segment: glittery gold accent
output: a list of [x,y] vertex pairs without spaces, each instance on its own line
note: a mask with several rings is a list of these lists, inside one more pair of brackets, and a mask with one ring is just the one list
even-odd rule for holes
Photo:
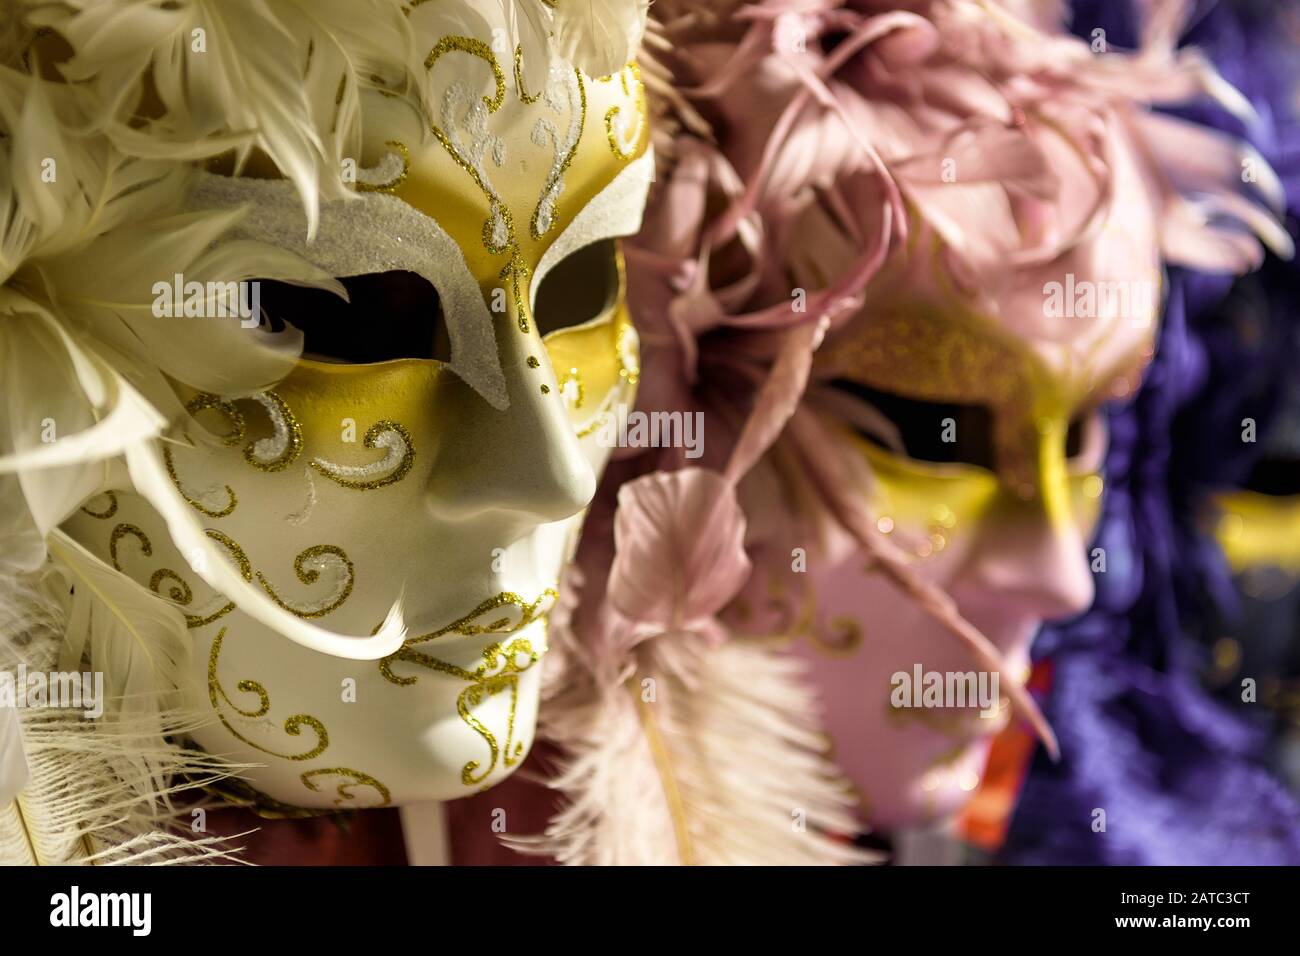
[[541,92],[530,95],[526,92],[522,74],[522,60],[523,54],[522,43],[515,47],[514,58],[514,73],[517,92],[523,103],[531,105],[543,96]]
[[237,506],[238,500],[233,488],[228,485],[224,486],[229,502],[225,507],[219,510],[209,509],[188,494],[182,485],[175,466],[171,448],[164,444],[163,449],[164,463],[169,476],[174,486],[185,501],[198,511],[208,517],[217,518],[225,517],[233,512]]
[[[457,708],[462,720],[484,739],[489,748],[489,760],[486,768],[476,775],[482,763],[476,760],[468,761],[462,769],[462,782],[467,786],[475,786],[487,779],[500,759],[506,767],[513,766],[522,756],[524,744],[512,741],[518,698],[518,676],[534,664],[541,656],[527,639],[517,638],[504,645],[497,641],[484,648],[481,664],[470,671],[415,649],[413,645],[429,641],[448,634],[467,636],[495,633],[506,635],[516,633],[544,616],[543,603],[548,607],[558,596],[556,589],[547,589],[534,601],[528,602],[513,592],[503,592],[483,602],[467,615],[436,631],[408,640],[400,650],[379,662],[380,672],[388,682],[408,687],[418,681],[418,676],[401,676],[393,671],[394,664],[405,662],[468,682],[458,697]],[[495,734],[475,716],[474,709],[487,699],[501,692],[509,692],[510,699],[504,747],[499,745]],[[520,616],[513,623],[509,616],[491,618],[486,624],[475,623],[488,613],[504,607],[517,607]]]
[[337,471],[342,467],[319,457],[315,458],[309,463],[312,468],[331,480],[344,487],[359,490],[372,490],[398,482],[409,473],[415,458],[415,447],[410,432],[399,423],[389,420],[380,420],[368,429],[363,439],[364,447],[372,449],[379,447],[376,441],[386,432],[394,432],[400,436],[406,446],[402,458],[388,475],[373,479],[354,479],[343,477]]
[[299,807],[278,801],[258,791],[242,779],[232,777],[207,784],[204,789],[216,796],[225,804],[246,809],[265,819],[300,819],[339,815],[349,812],[332,809]]
[[243,415],[234,404],[210,393],[199,393],[188,401],[185,408],[189,414],[196,417],[198,412],[207,409],[217,410],[226,415],[231,428],[227,434],[221,437],[222,442],[228,446],[236,445],[243,437],[246,431],[246,422]]
[[563,396],[568,400],[570,394],[567,387],[572,382],[574,386],[573,393],[573,398],[568,404],[573,409],[579,409],[584,405],[585,393],[580,371],[577,367],[571,367],[566,375],[557,383]]
[[207,680],[210,703],[220,721],[231,734],[247,745],[261,752],[286,760],[299,761],[313,759],[325,751],[329,742],[328,732],[322,722],[307,714],[296,714],[286,719],[283,726],[286,733],[295,737],[300,736],[304,726],[313,731],[317,737],[317,743],[307,752],[300,754],[283,754],[266,748],[245,737],[236,730],[222,711],[222,701],[241,716],[253,719],[263,718],[270,711],[270,697],[263,685],[255,681],[247,679],[239,681],[236,688],[243,693],[255,693],[260,700],[256,710],[244,710],[233,703],[221,685],[217,674],[220,652],[227,628],[223,627],[213,639],[208,661]]
[[[497,633],[508,634],[519,631],[543,615],[542,607],[545,602],[547,607],[558,598],[558,590],[549,587],[530,603],[515,592],[503,592],[482,602],[473,610],[461,618],[435,631],[405,640],[405,646],[427,642],[449,634],[468,636]],[[513,624],[508,616],[495,618],[486,624],[473,623],[489,612],[506,607],[518,608],[520,618]]]
[[549,394],[550,390],[548,385],[542,384],[540,387],[541,392],[544,394]]
[[831,633],[825,633],[819,628],[813,627],[809,634],[812,645],[832,656],[849,656],[855,654],[861,645],[863,638],[862,624],[849,616],[840,616],[830,620]]
[[[593,397],[600,399],[586,422],[574,422],[577,437],[590,435],[602,427],[619,403],[632,404],[639,377],[638,339],[626,306],[626,282],[622,247],[616,244],[614,258],[618,276],[618,288],[612,304],[601,316],[579,326],[556,330],[545,336],[544,343],[555,369],[569,368],[569,373],[559,381],[563,395],[567,391],[564,387],[569,380],[577,379],[581,404],[588,405]],[[572,412],[578,405],[569,405]]]
[[402,171],[394,178],[384,183],[372,184],[357,182],[357,190],[363,192],[374,192],[391,194],[397,191],[410,175],[411,159],[408,147],[402,142],[395,140],[389,140],[385,145],[395,150],[402,160]]
[[[481,238],[486,248],[494,255],[513,248],[517,251],[513,219],[509,208],[486,180],[465,149],[436,123],[431,123],[431,131],[453,160],[465,170],[488,200],[491,215],[483,223]],[[481,40],[463,36],[445,36],[436,43],[424,61],[426,70],[430,70],[441,56],[450,51],[458,51],[484,60],[490,68],[495,82],[494,97],[483,96],[482,101],[489,113],[495,113],[503,105],[506,90],[504,73],[490,47]],[[494,219],[501,223],[506,235],[503,242],[497,241]]]
[[[246,581],[252,581],[253,570],[250,562],[242,548],[228,535],[213,529],[207,529],[204,534],[225,546],[235,559],[241,574]],[[192,629],[208,625],[223,617],[236,609],[234,602],[228,602],[210,615],[204,616],[186,614],[187,628]],[[180,603],[189,604],[189,599]],[[190,591],[186,585],[186,594]],[[173,572],[172,577],[177,577]]]
[[373,788],[381,796],[381,802],[368,804],[366,808],[377,808],[387,806],[391,803],[391,791],[371,775],[348,768],[323,768],[304,772],[300,777],[301,782],[311,791],[321,792],[314,779],[321,776],[344,776],[352,778],[337,785],[335,805],[340,806],[347,801],[356,801],[356,797],[348,788],[356,786],[367,786]]
[[[966,742],[981,736],[992,736],[1004,728],[1009,719],[1010,701],[1005,697],[1000,697],[997,703],[997,714],[988,718],[981,716],[981,709],[976,705],[965,707],[895,707],[887,696],[885,704],[887,721],[897,727],[904,727],[910,724],[918,724],[936,733],[954,740]],[[887,686],[891,695],[893,690],[892,683]]]
[[648,102],[645,88],[637,63],[630,63],[619,74],[625,94],[631,95],[627,85],[629,74],[636,87],[636,106],[637,116],[635,129],[627,144],[619,137],[616,125],[622,114],[622,107],[618,105],[610,106],[604,116],[607,141],[613,154],[621,160],[629,160],[634,157],[643,145],[643,141],[648,133]]
[[527,363],[528,367],[535,369],[539,367],[540,363],[538,359],[534,356],[529,356],[527,359]]
[[622,322],[619,327],[617,344],[620,366],[620,377],[626,380],[629,385],[638,385],[640,372],[639,357],[636,349],[628,345],[628,338],[635,339],[636,335],[633,325],[628,317],[627,321]]
[[[245,460],[251,465],[259,470],[267,472],[278,472],[290,466],[300,455],[303,445],[302,429],[300,424],[289,407],[279,395],[271,391],[260,393],[270,407],[264,407],[271,419],[275,434],[272,438],[250,443],[244,449]],[[287,446],[275,457],[269,460],[259,457],[257,450],[261,442],[273,441],[278,437],[284,437]]]
[[136,538],[140,542],[141,550],[144,556],[149,557],[153,555],[153,546],[146,534],[138,526],[128,523],[120,523],[113,528],[110,535],[109,548],[110,560],[114,569],[120,572],[123,570],[118,560],[118,544],[121,538],[129,535]]
[[[457,710],[463,721],[482,737],[489,749],[489,759],[486,767],[476,776],[483,762],[471,759],[462,767],[461,780],[465,786],[475,786],[484,782],[500,762],[507,767],[513,766],[523,757],[524,743],[514,741],[513,736],[518,700],[518,675],[528,670],[541,656],[527,639],[517,637],[504,647],[499,643],[492,643],[484,649],[481,662],[472,672],[419,651],[408,645],[380,662],[380,672],[392,683],[407,686],[417,683],[417,676],[401,677],[393,672],[392,665],[399,661],[416,665],[469,682],[457,697]],[[509,692],[509,706],[504,746],[498,744],[497,736],[477,718],[473,710],[490,697],[503,692]]]
[[1287,575],[1300,575],[1300,496],[1274,496],[1240,490],[1216,496],[1213,505],[1222,512],[1214,523],[1215,535],[1231,568],[1238,573],[1254,568],[1275,568]]
[[523,288],[528,285],[529,268],[517,253],[502,271],[499,277],[511,284],[512,294],[515,303],[517,322],[520,331],[526,334],[529,330],[529,325],[527,319],[529,312],[524,299]]
[[[161,595],[161,589],[163,582],[169,579],[175,582],[169,590],[167,597],[177,604],[186,605],[190,604],[193,598],[192,591],[188,583],[173,570],[167,568],[163,568],[154,572],[150,577],[149,588],[153,592]],[[188,621],[189,615],[186,615]]]
[[107,491],[102,494],[109,499],[109,505],[106,511],[102,512],[96,512],[92,510],[87,506],[83,506],[80,510],[84,513],[94,518],[104,520],[109,519],[116,515],[118,510],[119,504],[116,492],[112,491]]
[[490,112],[496,112],[504,104],[505,90],[505,76],[496,58],[489,45],[481,40],[467,36],[448,35],[438,40],[426,57],[424,64],[426,70],[431,70],[441,56],[450,51],[460,51],[484,60],[490,66],[495,82],[495,95],[491,98],[484,96],[483,101]]
[[281,608],[301,618],[310,619],[322,617],[332,612],[345,603],[352,592],[355,579],[355,566],[342,549],[333,545],[315,545],[304,550],[295,558],[294,569],[298,580],[305,585],[312,585],[320,578],[320,569],[306,567],[307,562],[329,554],[342,562],[346,570],[345,582],[340,594],[325,606],[304,608],[294,607],[278,595],[262,572],[256,572],[256,578],[266,592]]
[[576,125],[577,131],[571,146],[555,167],[550,171],[543,187],[541,195],[530,220],[530,233],[534,239],[539,239],[553,228],[554,221],[543,224],[539,220],[548,197],[553,205],[558,205],[558,188],[563,177],[571,165],[578,149],[582,132],[585,128],[587,108],[587,98],[586,89],[581,72],[575,69],[573,73],[576,80],[579,98],[580,110]]

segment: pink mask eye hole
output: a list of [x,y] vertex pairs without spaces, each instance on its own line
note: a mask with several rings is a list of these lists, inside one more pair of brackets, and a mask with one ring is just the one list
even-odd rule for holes
[[[996,461],[994,447],[994,417],[991,409],[982,405],[935,402],[914,399],[845,379],[837,379],[831,384],[837,390],[872,408],[892,424],[907,456],[916,460],[936,463],[963,464],[994,470]],[[876,444],[889,447],[879,436],[857,426],[859,434]]]

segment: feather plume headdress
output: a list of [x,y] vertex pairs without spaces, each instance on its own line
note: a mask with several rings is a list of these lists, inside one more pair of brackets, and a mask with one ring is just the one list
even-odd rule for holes
[[[414,0],[5,0],[0,26],[0,401],[0,651],[4,668],[26,659],[105,673],[109,712],[91,728],[48,712],[0,710],[0,804],[4,860],[44,862],[210,858],[222,849],[171,834],[172,793],[182,775],[206,782],[233,770],[173,744],[193,723],[176,709],[188,645],[182,618],[173,606],[106,566],[57,530],[60,523],[108,482],[132,485],[154,505],[199,575],[281,635],[324,652],[368,660],[390,653],[404,637],[399,601],[375,635],[337,634],[284,612],[241,578],[212,544],[167,481],[159,456],[170,427],[185,419],[171,383],[226,394],[254,393],[284,378],[302,349],[298,332],[243,328],[223,297],[232,284],[256,278],[345,292],[331,276],[285,249],[237,236],[246,209],[194,209],[189,202],[200,162],[287,179],[300,197],[310,239],[323,202],[350,200],[355,187],[339,174],[345,159],[358,155],[365,91],[376,90],[425,112],[424,73],[409,15]],[[455,22],[500,24],[509,43],[529,46],[528,68],[544,70],[560,55],[596,76],[621,66],[640,39],[645,0],[557,8],[536,0],[440,4],[437,16]],[[180,274],[207,290],[206,314],[233,316],[177,325],[153,314],[155,279]]]
[[[563,807],[543,839],[525,844],[567,862],[841,862],[853,856],[831,837],[857,828],[813,737],[817,702],[775,650],[731,631],[722,612],[749,585],[761,601],[765,572],[788,572],[791,542],[845,538],[908,599],[928,611],[988,669],[1002,670],[1001,655],[943,592],[918,577],[869,516],[860,498],[866,477],[835,452],[805,397],[819,343],[852,322],[869,322],[892,270],[920,234],[943,250],[926,281],[962,297],[962,307],[1017,321],[1018,292],[1042,284],[1043,265],[1076,263],[1083,273],[1139,242],[1143,256],[1239,273],[1259,264],[1261,240],[1286,255],[1291,243],[1274,218],[1278,192],[1270,169],[1239,143],[1151,109],[1208,95],[1237,108],[1242,99],[1194,52],[1173,50],[1180,4],[1155,5],[1143,48],[1099,58],[1054,22],[1018,13],[1023,5],[949,0],[906,5],[838,0],[691,3],[657,0],[642,57],[658,116],[660,175],[643,231],[628,247],[629,297],[643,344],[639,409],[707,417],[708,441],[698,461],[675,449],[633,452],[611,467],[589,515],[574,574],[575,607],[551,623],[568,668],[554,678],[542,725],[562,757],[554,780]],[[1053,172],[1040,135],[1050,125],[1083,157],[1095,202],[1077,218],[1058,212],[1080,190]],[[800,799],[812,806],[816,840],[774,835],[761,847],[745,841]],[[1014,705],[1052,749],[1054,736],[1025,689],[1007,676]],[[936,188],[944,156],[959,155],[963,183]],[[1253,196],[1240,177],[1242,159],[1257,160]],[[799,488],[773,492],[780,473],[800,475]],[[666,702],[644,705],[642,691],[667,686]],[[752,722],[747,737],[710,707]],[[1141,169],[1139,189],[1116,173],[1116,165]],[[804,309],[791,309],[794,288],[805,290]],[[729,740],[728,760],[711,746]],[[781,782],[765,771],[792,768]]]
[[[254,166],[290,180],[302,201],[311,237],[321,202],[352,197],[337,171],[360,141],[362,91],[373,89],[426,107],[408,12],[423,0],[181,0],[15,0],[0,43],[4,253],[0,292],[0,350],[11,398],[0,431],[1,530],[12,584],[0,596],[15,609],[2,635],[5,649],[28,647],[43,615],[61,623],[45,630],[44,656],[70,667],[82,660],[107,673],[113,714],[96,728],[106,760],[87,762],[83,737],[25,718],[26,759],[9,720],[0,804],[22,791],[5,821],[6,857],[47,862],[102,856],[81,837],[97,833],[129,859],[216,854],[204,841],[177,841],[166,834],[171,782],[180,771],[206,780],[223,771],[166,741],[186,725],[171,709],[187,646],[176,610],[104,566],[56,529],[110,473],[127,478],[162,512],[177,543],[202,555],[211,547],[159,475],[156,449],[166,426],[182,417],[169,381],[224,393],[257,390],[284,376],[301,346],[295,333],[250,334],[233,323],[207,322],[180,344],[165,323],[151,321],[151,277],[180,273],[199,280],[267,278],[342,291],[330,277],[284,250],[230,236],[245,211],[191,211],[186,204],[196,162],[224,157],[233,173]],[[499,0],[490,4],[442,3],[432,15],[449,27],[499,26],[510,44],[525,47],[525,69],[544,73],[558,56],[596,76],[613,72],[631,58],[644,26],[645,0],[556,5],[530,0]],[[211,583],[293,640],[350,656],[375,657],[390,651],[403,635],[397,607],[378,634],[364,638],[331,634],[275,611],[213,555]],[[87,800],[67,801],[70,779]]]

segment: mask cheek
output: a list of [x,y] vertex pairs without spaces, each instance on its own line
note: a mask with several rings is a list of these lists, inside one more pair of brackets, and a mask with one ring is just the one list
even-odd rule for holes
[[1081,538],[1087,543],[1091,541],[1095,533],[1100,519],[1102,498],[1104,491],[1104,480],[1098,472],[1082,475],[1072,475],[1069,480],[1069,499],[1071,503],[1071,516],[1079,529]]
[[544,342],[568,416],[594,467],[602,468],[614,442],[608,441],[611,421],[616,422],[622,405],[630,410],[635,400],[636,384],[639,373],[639,352],[636,334],[621,300],[608,316],[592,323],[551,333]]
[[862,442],[862,448],[874,478],[874,486],[868,494],[868,504],[876,518],[877,529],[889,536],[897,548],[920,562],[953,565],[957,556],[972,545],[976,530],[994,503],[998,491],[996,478],[981,469],[958,465],[928,465],[910,460]]

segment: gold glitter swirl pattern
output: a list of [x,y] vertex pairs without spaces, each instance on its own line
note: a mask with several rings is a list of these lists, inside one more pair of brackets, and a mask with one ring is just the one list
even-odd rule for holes
[[93,518],[104,520],[110,519],[115,516],[118,510],[119,506],[117,495],[115,491],[107,491],[102,494],[109,500],[108,508],[102,512],[97,512],[91,509],[87,506],[83,506],[80,510],[84,513]]
[[349,788],[359,786],[366,786],[375,790],[381,798],[380,802],[368,804],[366,808],[380,808],[391,804],[391,793],[387,787],[371,775],[348,768],[324,768],[304,772],[300,777],[301,782],[309,789],[315,792],[321,791],[314,778],[325,776],[343,776],[351,778],[338,784],[335,789],[336,796],[335,805],[341,807],[345,802],[358,800],[356,796]]
[[849,656],[855,653],[863,642],[863,630],[859,621],[847,616],[841,616],[832,619],[829,623],[831,629],[830,633],[823,632],[820,628],[814,627],[809,631],[810,640],[814,646],[832,656]]
[[[170,568],[160,568],[151,574],[148,585],[151,591],[183,607],[191,604],[193,600],[192,588],[182,576]],[[139,541],[142,555],[150,558],[153,554],[153,546],[147,535],[137,526],[129,523],[123,523],[116,526],[111,533],[109,544],[110,561],[115,570],[122,571],[118,552],[120,540],[126,537],[133,537]],[[208,528],[205,533],[228,548],[234,557],[245,580],[251,580],[253,571],[247,557],[237,543],[221,532]],[[228,602],[215,612],[206,616],[184,613],[187,628],[191,629],[212,623],[235,609],[236,605],[232,602]],[[166,595],[162,594],[162,587],[167,580],[173,582]]]
[[223,508],[209,508],[188,493],[183,486],[175,466],[171,448],[164,444],[163,451],[164,463],[170,479],[180,495],[186,502],[198,511],[208,517],[219,518],[227,516],[233,512],[237,506],[238,499],[232,487],[225,484],[224,489],[228,497],[228,502]]
[[631,96],[628,80],[629,74],[636,86],[636,122],[629,137],[622,106],[617,105],[611,106],[606,112],[604,117],[607,141],[615,157],[622,160],[629,160],[634,156],[646,133],[648,109],[647,95],[637,64],[631,63],[619,73],[624,93]]
[[303,441],[301,425],[283,399],[274,392],[269,391],[256,394],[253,399],[263,406],[270,418],[274,432],[272,436],[254,441],[244,448],[244,457],[248,463],[259,470],[267,472],[278,472],[290,466],[299,456],[303,447]]
[[[554,211],[563,188],[563,177],[573,162],[586,122],[587,96],[582,74],[576,68],[565,88],[568,93],[570,110],[573,116],[562,144],[558,132],[548,120],[539,120],[533,131],[533,141],[539,145],[543,144],[545,136],[549,135],[556,152],[563,150],[549,172],[530,222],[530,231],[533,239],[539,239],[550,231],[555,221]],[[547,105],[559,111],[559,103],[552,90],[547,88]]]
[[382,183],[371,183],[357,182],[357,190],[363,192],[374,192],[391,194],[397,191],[409,176],[411,165],[411,160],[408,147],[402,142],[395,140],[391,140],[384,143],[398,155],[402,162],[402,168],[399,174],[392,179]]
[[[415,447],[410,432],[399,423],[389,420],[380,420],[370,427],[363,438],[363,446],[370,449],[382,448],[387,450],[385,458],[366,466],[351,466],[339,465],[321,457],[314,458],[310,463],[311,467],[326,477],[344,487],[359,490],[372,490],[398,482],[408,474],[415,460]],[[398,460],[394,463],[389,462],[394,456]]]
[[[558,597],[558,590],[549,587],[536,599],[530,602],[513,592],[503,592],[482,602],[470,613],[438,630],[406,640],[405,645],[410,645],[427,642],[451,633],[463,636],[471,636],[494,633],[507,634],[517,632],[544,615],[551,605]],[[509,616],[494,618],[486,624],[475,623],[478,619],[492,611],[510,606],[519,610],[519,619],[512,624]]]
[[[497,642],[484,649],[481,663],[471,672],[407,646],[380,662],[380,669],[385,678],[396,684],[408,686],[417,682],[417,677],[401,677],[392,672],[392,663],[401,661],[419,666],[469,682],[457,697],[457,710],[462,720],[484,740],[490,750],[486,767],[478,760],[470,760],[462,767],[461,780],[465,786],[481,785],[500,763],[511,768],[522,758],[525,745],[513,738],[518,702],[518,678],[542,657],[527,639],[517,637],[504,647]],[[504,745],[499,743],[496,734],[476,716],[475,710],[492,697],[504,693],[510,695]]]
[[[417,650],[413,645],[453,633],[466,636],[494,633],[513,634],[542,618],[559,594],[552,587],[530,602],[511,592],[503,592],[483,602],[467,615],[436,631],[408,640],[400,650],[379,662],[379,670],[386,680],[400,686],[411,686],[418,681],[417,675],[405,676],[394,673],[394,664],[404,662],[464,681],[468,684],[458,696],[457,709],[462,720],[488,744],[489,755],[485,770],[482,761],[471,760],[462,767],[461,780],[467,787],[482,784],[500,762],[511,767],[523,756],[524,744],[513,739],[518,699],[518,676],[532,666],[541,656],[525,638],[516,638],[505,645],[496,641],[483,650],[481,663],[471,671]],[[499,744],[497,735],[474,713],[485,701],[501,693],[510,694],[504,746]],[[518,609],[518,619],[513,621],[510,615],[497,616],[491,614],[501,608]],[[493,615],[481,623],[486,615]]]
[[110,535],[109,548],[110,560],[114,569],[120,572],[123,570],[120,564],[118,554],[118,544],[123,537],[130,536],[135,538],[139,541],[142,554],[146,557],[151,557],[153,553],[153,546],[146,534],[138,526],[128,523],[120,523],[114,527]]
[[294,761],[304,761],[316,758],[327,749],[329,742],[328,732],[322,722],[307,714],[296,714],[286,719],[283,726],[285,733],[295,737],[301,736],[303,726],[309,729],[317,736],[317,742],[310,750],[301,754],[285,754],[270,750],[245,737],[232,725],[223,712],[222,701],[238,714],[246,718],[257,719],[263,718],[269,712],[271,704],[269,695],[263,685],[250,679],[240,680],[236,688],[242,693],[252,693],[257,695],[259,702],[256,709],[245,710],[236,705],[227,694],[218,679],[218,665],[221,648],[227,629],[223,627],[214,638],[209,655],[207,675],[209,698],[214,711],[225,728],[234,736],[247,745],[261,752],[283,759]]
[[542,96],[541,92],[530,95],[526,91],[522,73],[522,67],[523,51],[522,44],[517,44],[514,54],[514,74],[517,92],[522,102],[529,105],[534,104]]
[[[431,131],[453,160],[467,172],[488,201],[491,215],[483,223],[482,242],[493,255],[517,247],[511,211],[487,180],[483,158],[490,151],[498,167],[504,162],[504,142],[481,129],[468,147],[436,123],[431,123]],[[495,83],[494,95],[481,97],[481,104],[488,114],[495,113],[504,104],[506,89],[505,76],[491,48],[481,40],[463,36],[445,36],[436,43],[424,61],[429,71],[444,54],[455,50],[481,59],[490,67]],[[454,112],[469,88],[463,81],[451,84],[444,96],[441,117],[444,125],[454,130],[459,125]],[[467,126],[483,125],[476,121],[477,104],[470,104]]]
[[209,409],[216,410],[225,415],[231,430],[220,438],[224,445],[233,446],[241,440],[246,432],[246,421],[243,415],[233,403],[210,393],[200,393],[188,401],[185,408],[189,414],[196,417],[198,412]]
[[[169,590],[168,595],[169,599],[177,604],[186,605],[190,604],[193,598],[191,589],[187,582],[174,571],[163,567],[152,574],[149,583],[150,590],[161,595],[161,588],[164,582],[169,579],[175,582]],[[190,615],[186,615],[187,625],[190,618]]]
[[[213,529],[205,530],[207,536],[217,541],[227,548],[235,559],[241,574],[246,581],[251,581],[253,574],[251,563],[242,548],[228,535]],[[223,617],[236,609],[234,602],[228,602],[212,614],[205,616],[186,614],[187,628],[192,629],[208,625]],[[181,602],[188,605],[189,599]]]
[[301,583],[309,586],[317,582],[326,563],[325,558],[330,557],[341,563],[345,571],[333,594],[316,604],[298,607],[287,602],[274,590],[269,581],[261,572],[256,572],[256,578],[268,595],[283,609],[301,618],[310,619],[322,617],[332,612],[345,603],[352,592],[355,580],[355,565],[341,548],[333,545],[323,544],[309,547],[296,556],[294,563],[295,574]]

